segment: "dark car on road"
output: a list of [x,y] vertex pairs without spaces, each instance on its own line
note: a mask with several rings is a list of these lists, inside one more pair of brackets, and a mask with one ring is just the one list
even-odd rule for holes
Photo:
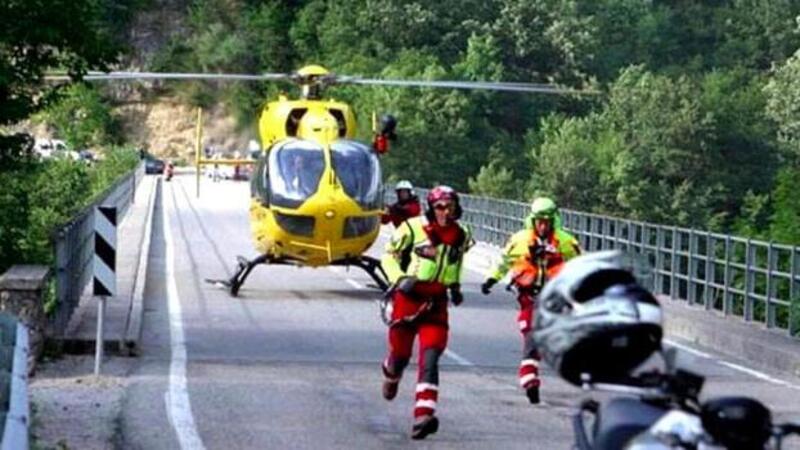
[[153,157],[148,155],[145,159],[145,174],[162,174],[164,171],[165,165],[164,161]]

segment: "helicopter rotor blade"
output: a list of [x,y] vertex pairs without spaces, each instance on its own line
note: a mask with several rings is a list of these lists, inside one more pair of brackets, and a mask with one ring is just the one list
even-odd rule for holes
[[582,90],[563,88],[553,85],[548,84],[505,82],[487,82],[465,81],[437,80],[433,81],[413,80],[368,79],[353,77],[338,77],[335,83],[342,84],[353,84],[387,86],[414,87],[448,88],[452,89],[485,90],[520,92],[528,92],[550,94],[598,94],[598,91],[588,90]]
[[[276,73],[246,74],[206,73],[179,73],[157,72],[105,72],[89,71],[82,79],[88,81],[142,80],[211,80],[234,81],[249,81],[292,80],[292,74]],[[71,79],[66,73],[51,73],[44,76],[45,81],[70,81]]]

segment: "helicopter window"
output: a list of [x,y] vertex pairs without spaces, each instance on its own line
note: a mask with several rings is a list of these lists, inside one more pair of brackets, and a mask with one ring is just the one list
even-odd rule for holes
[[366,209],[380,209],[381,195],[381,172],[377,156],[371,149],[362,143],[350,140],[340,140],[331,144],[332,164],[338,178],[346,193],[356,201],[362,207]]
[[275,147],[270,153],[268,167],[268,180],[270,188],[270,200],[274,205],[293,208],[298,207],[308,198],[316,192],[325,166],[323,150],[318,144],[309,141],[297,140],[291,140]]
[[307,108],[298,108],[294,109],[289,113],[285,127],[286,135],[289,136],[296,136],[299,125],[302,118],[307,112]]
[[329,109],[330,114],[336,119],[338,126],[339,133],[339,137],[345,137],[347,132],[347,128],[346,121],[344,115],[342,111],[338,109]]

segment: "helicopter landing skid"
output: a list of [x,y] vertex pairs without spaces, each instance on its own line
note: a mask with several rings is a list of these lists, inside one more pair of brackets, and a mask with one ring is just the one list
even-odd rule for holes
[[351,258],[333,262],[332,265],[347,266],[356,266],[367,272],[373,280],[382,291],[385,291],[389,288],[388,277],[382,268],[379,260],[370,256],[363,255],[356,258]]
[[[249,260],[241,256],[237,257],[238,264],[236,272],[228,279],[206,279],[205,281],[216,286],[227,289],[233,298],[237,296],[240,288],[255,266],[262,264],[296,264],[296,261],[278,258],[268,254],[263,254],[253,259]],[[333,262],[332,265],[347,266],[356,266],[368,273],[382,291],[386,291],[389,287],[388,278],[382,268],[379,260],[369,256],[363,255],[357,258],[350,258]]]
[[216,286],[222,287],[228,290],[232,297],[237,297],[240,288],[254,267],[260,264],[269,264],[280,263],[284,261],[267,254],[263,254],[251,260],[241,256],[237,256],[237,267],[236,271],[232,277],[228,279],[206,279],[205,281]]

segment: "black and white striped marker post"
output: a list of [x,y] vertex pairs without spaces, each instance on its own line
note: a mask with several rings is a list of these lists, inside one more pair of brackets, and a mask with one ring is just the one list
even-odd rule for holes
[[95,375],[99,375],[101,363],[103,358],[105,299],[116,294],[116,247],[117,241],[116,237],[117,217],[116,207],[110,207],[98,206],[95,211],[94,230],[94,258],[93,295],[98,298],[98,317],[96,343],[96,355],[94,371]]

